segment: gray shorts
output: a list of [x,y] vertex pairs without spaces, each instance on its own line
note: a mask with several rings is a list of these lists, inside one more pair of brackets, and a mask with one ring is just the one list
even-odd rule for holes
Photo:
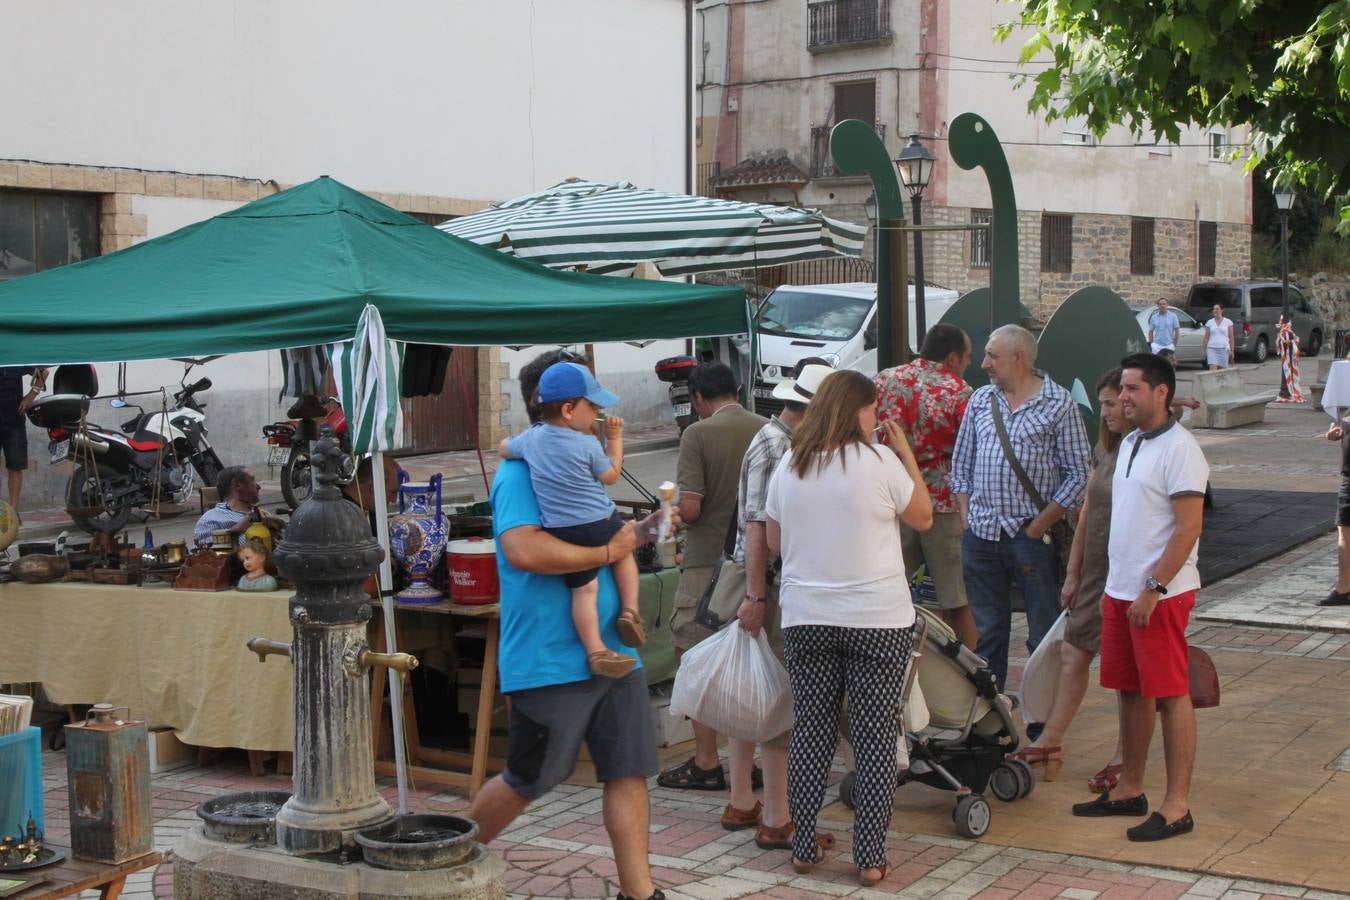
[[599,782],[628,777],[650,778],[659,771],[653,715],[643,671],[638,668],[619,680],[595,675],[586,681],[528,689],[511,693],[511,710],[504,780],[514,791],[529,800],[535,800],[574,774],[582,740],[587,742]]

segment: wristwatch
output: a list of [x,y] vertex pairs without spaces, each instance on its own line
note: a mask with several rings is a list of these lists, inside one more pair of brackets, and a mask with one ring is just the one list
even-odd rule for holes
[[755,596],[747,594],[744,599],[752,603],[762,604],[766,602],[766,598],[762,596]]
[[1161,595],[1167,595],[1167,587],[1159,582],[1156,578],[1151,575],[1146,580],[1145,587],[1149,590],[1154,591]]

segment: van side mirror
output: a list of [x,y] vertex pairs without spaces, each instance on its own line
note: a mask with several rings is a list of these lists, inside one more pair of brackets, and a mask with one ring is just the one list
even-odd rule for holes
[[878,345],[878,324],[876,316],[873,316],[866,326],[863,337],[863,344],[864,350],[870,350],[875,349]]

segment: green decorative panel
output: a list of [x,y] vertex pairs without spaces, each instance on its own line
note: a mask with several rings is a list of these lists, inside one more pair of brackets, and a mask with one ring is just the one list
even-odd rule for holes
[[1118,294],[1104,286],[1090,286],[1074,292],[1056,310],[1039,336],[1037,367],[1043,369],[1058,383],[1069,389],[1079,401],[1090,440],[1095,443],[1099,420],[1095,384],[1100,375],[1116,366],[1125,355],[1149,350],[1134,314]]

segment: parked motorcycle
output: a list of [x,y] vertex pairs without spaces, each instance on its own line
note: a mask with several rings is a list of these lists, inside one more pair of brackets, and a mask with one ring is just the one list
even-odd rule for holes
[[195,396],[211,387],[211,380],[204,378],[173,393],[171,407],[148,413],[131,403],[141,413],[121,426],[121,432],[86,421],[90,398],[82,394],[55,394],[35,402],[26,410],[29,421],[48,432],[51,463],[72,460],[76,465],[66,487],[67,510],[73,521],[88,533],[113,532],[123,529],[132,510],[162,502],[185,503],[194,491],[196,477],[213,486],[223,467],[207,438],[204,405]]
[[280,480],[283,497],[290,508],[295,509],[312,494],[312,474],[309,455],[310,443],[317,439],[321,425],[331,425],[341,448],[350,454],[350,445],[347,419],[336,397],[323,400],[314,395],[305,395],[286,412],[292,418],[265,426],[261,432],[269,447],[269,465],[274,465],[284,457],[281,463]]
[[669,383],[668,394],[677,425],[681,434],[698,418],[692,407],[692,397],[689,387],[689,377],[699,363],[695,357],[686,355],[678,355],[659,360],[654,367],[659,380]]

